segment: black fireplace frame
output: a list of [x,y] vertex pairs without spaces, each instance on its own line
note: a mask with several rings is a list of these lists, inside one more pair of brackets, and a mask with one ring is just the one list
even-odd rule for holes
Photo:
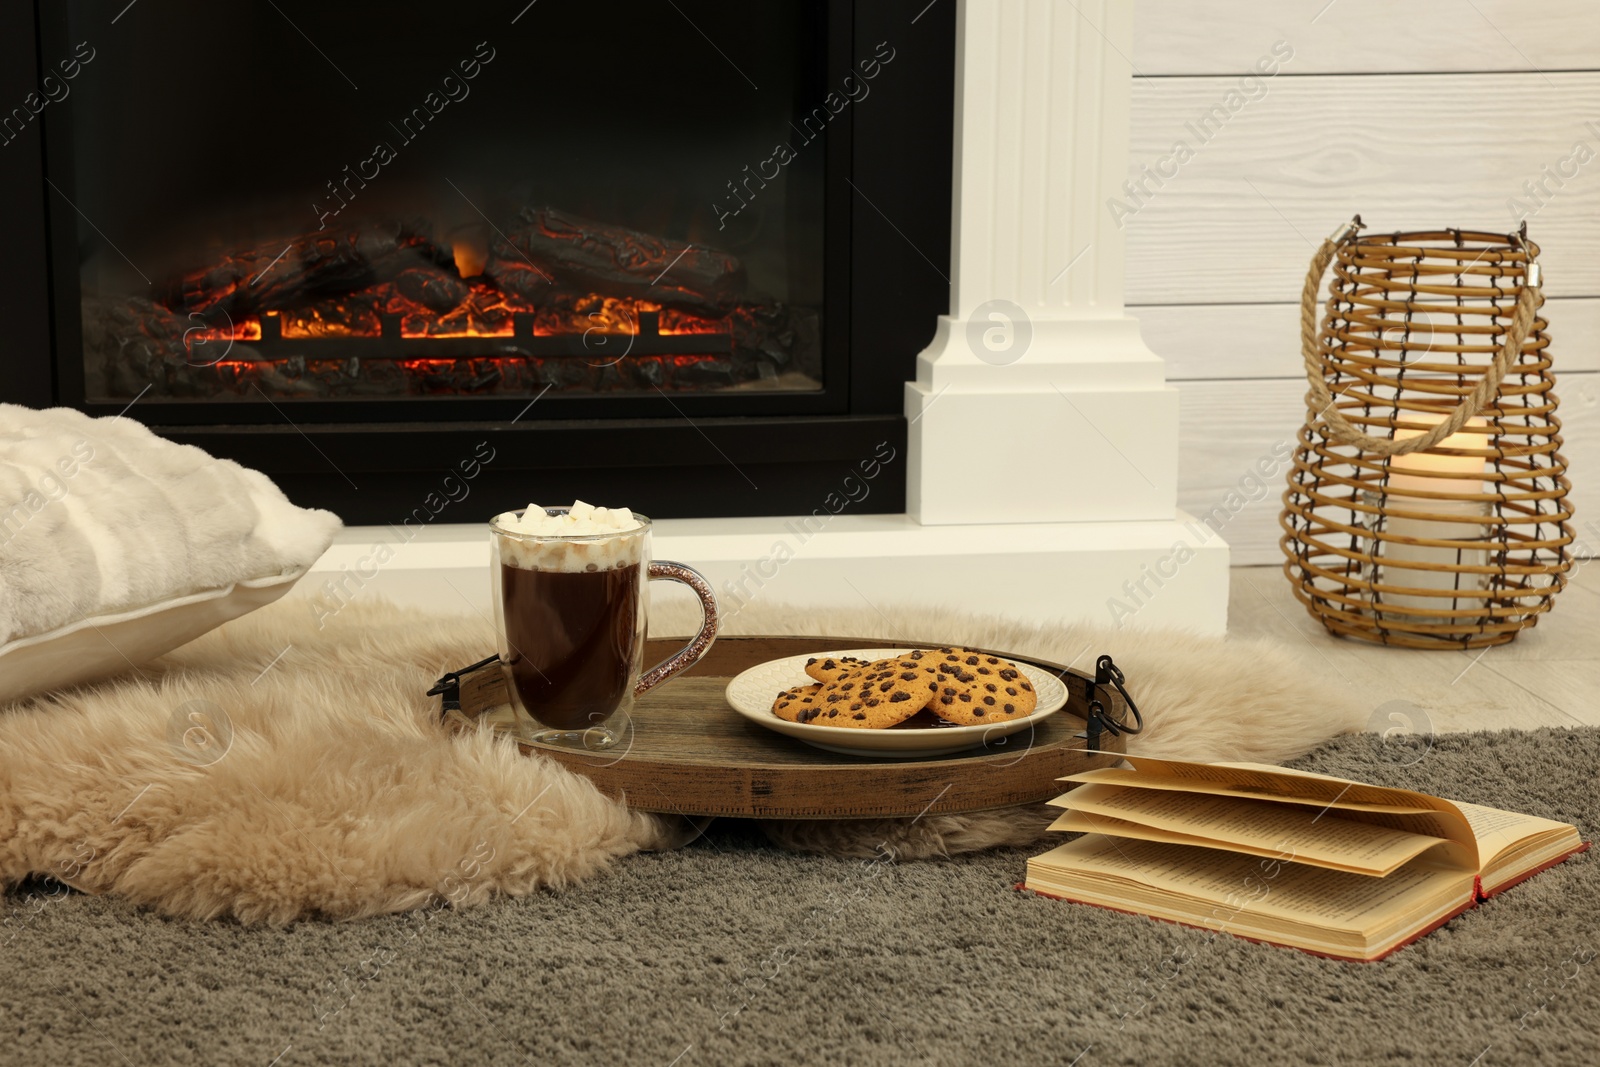
[[[862,462],[894,455],[857,511],[898,512],[905,508],[903,385],[948,303],[954,96],[955,4],[927,7],[924,0],[828,0],[828,83],[835,84],[882,40],[897,52],[867,101],[840,114],[826,130],[826,225],[824,368],[832,387],[819,394],[690,394],[661,397],[547,397],[529,408],[525,397],[489,397],[397,402],[226,403],[227,424],[216,423],[219,406],[136,401],[125,410],[164,436],[264,471],[298,503],[331,508],[352,523],[396,522],[415,513],[419,503],[459,462],[494,451],[473,485],[497,507],[578,496],[629,504],[656,517],[809,514]],[[67,404],[95,415],[119,415],[122,405],[85,403],[77,304],[74,209],[45,176],[66,174],[71,99],[43,113],[21,137],[0,149],[0,249],[0,306],[12,343],[0,366],[0,399],[38,407]],[[55,6],[44,0],[0,0],[0,101],[22,101],[61,46]],[[108,26],[102,47],[114,47],[114,26]],[[469,521],[476,509],[440,521]]]

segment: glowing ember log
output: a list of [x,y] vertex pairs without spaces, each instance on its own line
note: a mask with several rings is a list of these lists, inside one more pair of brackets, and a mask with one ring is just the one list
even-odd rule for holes
[[486,269],[506,289],[538,302],[541,288],[595,293],[628,298],[720,317],[744,298],[748,282],[742,262],[728,253],[672,241],[611,224],[588,220],[548,208],[524,208],[493,245],[493,258]]
[[395,278],[395,286],[404,297],[440,314],[453,310],[471,294],[471,286],[460,278],[435,266],[430,265],[406,268]]
[[185,274],[160,297],[160,303],[177,312],[199,312],[209,320],[222,318],[220,311],[235,319],[267,309],[285,309],[360,290],[396,277],[405,269],[450,261],[447,254],[424,236],[426,225],[413,223],[370,226],[345,232],[323,231],[302,235],[233,254],[213,265]]

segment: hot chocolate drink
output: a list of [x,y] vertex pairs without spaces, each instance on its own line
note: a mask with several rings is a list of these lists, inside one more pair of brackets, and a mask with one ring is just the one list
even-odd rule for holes
[[502,656],[507,666],[516,704],[536,725],[573,736],[603,726],[617,711],[630,705],[640,672],[645,630],[644,593],[648,555],[648,528],[626,509],[595,508],[580,502],[569,509],[545,509],[532,506],[525,512],[501,517],[503,531],[496,539],[498,598],[504,637]]
[[541,570],[503,562],[501,568],[502,600],[511,679],[528,714],[547,728],[577,732],[602,723],[627,699],[640,673],[644,626],[640,613],[641,566],[637,561],[591,571]]
[[[498,653],[505,666],[517,737],[529,742],[595,751],[609,748],[632,734],[634,698],[697,662],[716,637],[717,611],[715,596],[705,578],[684,564],[651,560],[651,521],[624,508],[597,508],[579,501],[569,508],[528,507],[525,511],[500,513],[490,523],[494,605],[500,627]],[[649,580],[673,580],[689,586],[700,600],[705,622],[689,644],[648,671],[641,671],[646,629]]]

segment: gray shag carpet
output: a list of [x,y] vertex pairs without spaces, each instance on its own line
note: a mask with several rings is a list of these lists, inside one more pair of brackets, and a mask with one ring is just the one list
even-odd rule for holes
[[[1600,1064],[1600,884],[1595,857],[1583,854],[1482,906],[1381,963],[1348,964],[1015,892],[1028,850],[1004,850],[922,862],[842,860],[780,852],[749,826],[726,820],[684,850],[623,858],[611,873],[570,889],[464,909],[275,927],[167,920],[120,902],[34,881],[6,894],[2,1063],[201,1064],[728,1064],[863,1063],[1250,1064],[1573,1064]],[[1297,764],[1308,768],[1572,821],[1590,838],[1600,820],[1600,729],[1385,739],[1370,734],[1342,738]]]

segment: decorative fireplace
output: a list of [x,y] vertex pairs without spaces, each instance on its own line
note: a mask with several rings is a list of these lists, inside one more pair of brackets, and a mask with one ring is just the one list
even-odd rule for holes
[[[659,517],[807,514],[880,442],[905,454],[901,390],[948,299],[955,4],[684,0],[659,4],[558,0],[429,13],[425,25],[392,4],[62,2],[0,1],[0,99],[20,107],[0,116],[0,197],[40,208],[1,219],[0,311],[15,328],[1,399],[140,418],[163,434],[267,471],[301,504],[330,507],[351,522],[392,522],[415,511],[418,477],[493,452],[474,487],[501,506],[584,494],[623,501]],[[904,469],[889,471],[861,511],[904,511]]]

